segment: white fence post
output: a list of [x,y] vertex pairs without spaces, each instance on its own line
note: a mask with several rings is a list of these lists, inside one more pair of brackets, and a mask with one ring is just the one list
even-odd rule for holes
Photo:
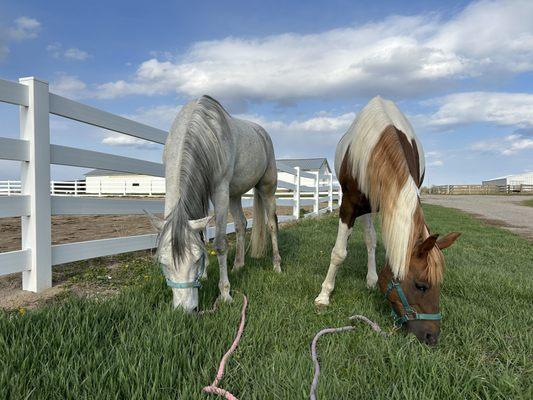
[[51,194],[53,195],[57,194],[55,192],[55,182],[52,180],[50,184],[51,186]]
[[328,209],[330,212],[333,211],[333,174],[331,173],[329,173],[329,179],[328,198]]
[[7,195],[9,196],[11,195],[11,191],[10,180],[8,180],[7,183]]
[[99,180],[98,195],[100,198],[102,195],[102,182],[100,178]]
[[295,179],[294,199],[293,212],[293,216],[297,219],[299,219],[300,215],[300,187],[301,183],[300,172],[300,167],[295,167],[296,172]]
[[153,178],[151,178],[150,181],[149,192],[149,196],[152,196],[153,194]]
[[319,208],[319,197],[320,193],[319,192],[319,176],[320,172],[318,170],[316,173],[315,188],[314,200],[315,199],[313,210],[314,213],[318,214]]
[[126,196],[127,188],[127,182],[125,179],[123,187],[123,196]]
[[48,83],[31,77],[19,79],[20,83],[28,86],[29,107],[20,106],[20,138],[29,142],[29,161],[21,163],[21,194],[30,197],[30,216],[21,216],[22,249],[30,250],[30,261],[29,270],[23,272],[23,290],[38,292],[50,287],[52,283],[51,254],[51,211],[50,188],[50,141],[49,118],[49,92]]
[[78,181],[77,178],[74,182],[74,196],[78,196]]

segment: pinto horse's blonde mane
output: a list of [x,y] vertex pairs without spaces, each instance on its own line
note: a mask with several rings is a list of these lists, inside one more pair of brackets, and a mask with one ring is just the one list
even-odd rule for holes
[[[371,100],[358,116],[348,131],[349,139],[349,155],[352,176],[356,178],[362,193],[369,199],[372,210],[380,210],[382,225],[382,235],[388,261],[394,276],[400,280],[404,278],[408,271],[411,253],[417,240],[427,238],[428,234],[420,204],[418,187],[424,174],[425,165],[422,147],[415,134],[411,125],[394,103],[378,96]],[[439,262],[439,250],[435,248],[428,257],[428,281],[439,282],[443,274],[437,270],[443,264]],[[414,160],[409,160],[406,154],[406,147],[409,147],[410,154]],[[417,177],[417,182],[413,176]]]

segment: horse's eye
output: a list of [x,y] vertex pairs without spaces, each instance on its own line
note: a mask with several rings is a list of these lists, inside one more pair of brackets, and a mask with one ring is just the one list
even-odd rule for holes
[[426,292],[429,288],[428,284],[415,282],[415,285],[416,289],[422,292]]

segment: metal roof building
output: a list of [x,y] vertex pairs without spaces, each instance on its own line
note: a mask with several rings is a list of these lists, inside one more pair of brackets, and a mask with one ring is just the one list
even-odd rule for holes
[[505,176],[482,181],[482,185],[486,186],[490,186],[490,185],[494,186],[515,185],[533,185],[533,172],[529,172],[521,174],[509,175]]

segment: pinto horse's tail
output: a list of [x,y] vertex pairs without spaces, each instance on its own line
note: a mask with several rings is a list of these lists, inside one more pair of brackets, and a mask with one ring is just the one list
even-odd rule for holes
[[251,237],[251,256],[254,258],[261,258],[266,254],[267,246],[267,231],[264,202],[258,190],[254,188],[253,217],[253,223]]

